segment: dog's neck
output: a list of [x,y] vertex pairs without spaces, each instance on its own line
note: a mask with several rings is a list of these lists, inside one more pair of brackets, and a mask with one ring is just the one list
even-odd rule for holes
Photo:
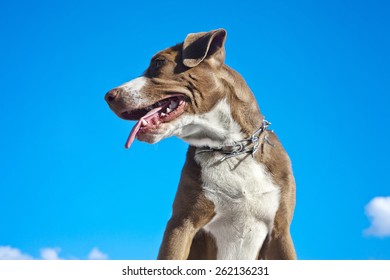
[[[250,139],[260,128],[255,126],[244,129],[239,121],[243,120],[235,120],[232,113],[232,107],[228,100],[225,98],[221,100],[213,107],[211,111],[201,115],[196,115],[189,117],[191,120],[188,125],[184,126],[179,136],[182,139],[191,145],[196,147],[218,149],[225,146],[233,146],[231,144],[243,142],[243,140]],[[263,123],[263,117],[258,110],[258,115],[256,116],[250,115],[246,117],[252,117],[258,120],[252,123]],[[246,121],[245,124],[251,123],[250,121]]]
[[217,147],[224,144],[237,141],[243,138],[243,134],[240,126],[233,118],[231,114],[230,107],[226,99],[222,99],[213,107],[211,111],[200,115],[193,115],[189,124],[183,128],[182,133],[179,137],[193,146],[198,147]]
[[268,127],[271,123],[264,119],[262,126],[248,138],[238,141],[220,146],[215,148],[213,147],[206,147],[198,149],[197,153],[207,153],[211,152],[212,153],[217,152],[222,155],[220,161],[241,155],[250,154],[254,157],[256,153],[259,149],[262,144],[266,143],[274,147],[274,145],[268,137],[268,131],[269,131]]
[[177,136],[193,146],[198,147],[203,147],[216,148],[238,142],[251,137],[263,124],[264,118],[261,113],[253,94],[248,86],[241,76],[237,72],[225,65],[222,72],[221,70],[218,88],[224,92],[220,100],[206,113],[188,116],[187,120],[181,131]]

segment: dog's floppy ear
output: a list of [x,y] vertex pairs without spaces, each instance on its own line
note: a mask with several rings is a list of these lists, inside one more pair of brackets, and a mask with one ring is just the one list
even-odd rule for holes
[[208,32],[192,33],[188,34],[183,44],[183,64],[188,67],[195,67],[205,59],[211,57],[215,58],[218,63],[223,64],[225,56],[224,44],[226,37],[226,31],[223,29],[218,29]]

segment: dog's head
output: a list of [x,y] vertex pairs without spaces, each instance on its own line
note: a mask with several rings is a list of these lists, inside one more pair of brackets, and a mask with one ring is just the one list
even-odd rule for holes
[[258,114],[259,110],[252,94],[241,76],[224,64],[225,56],[224,44],[226,37],[226,31],[222,28],[214,31],[189,34],[182,43],[159,52],[153,56],[149,66],[142,76],[113,89],[106,94],[105,98],[111,108],[120,118],[137,121],[128,138],[126,145],[127,149],[136,138],[151,143],[157,142],[164,138],[175,135],[196,146],[212,146],[240,139],[246,134],[250,134],[257,125],[261,123],[260,119],[253,120],[253,114]]

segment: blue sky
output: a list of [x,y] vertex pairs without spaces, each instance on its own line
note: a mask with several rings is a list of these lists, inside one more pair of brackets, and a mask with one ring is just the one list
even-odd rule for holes
[[71,259],[155,259],[169,214],[188,145],[178,139],[167,139],[155,145],[137,142],[128,151],[122,147],[133,124],[119,119],[110,110],[102,98],[108,90],[141,74],[155,52],[182,41],[188,33],[223,28],[228,31],[226,63],[241,73],[255,94],[262,110],[290,154],[297,183],[297,205],[291,232],[300,259],[390,259],[390,179],[389,175],[390,111],[390,8],[387,1],[232,1],[148,1],[2,1],[0,5],[0,84],[2,101],[0,105],[0,258]]

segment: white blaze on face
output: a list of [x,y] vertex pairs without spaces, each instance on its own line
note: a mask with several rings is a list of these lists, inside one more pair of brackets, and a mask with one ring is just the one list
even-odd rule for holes
[[127,94],[127,98],[132,101],[133,106],[137,107],[144,103],[145,103],[145,98],[142,94],[142,90],[146,84],[148,79],[143,76],[137,78],[125,83],[118,87],[119,88],[124,89]]

